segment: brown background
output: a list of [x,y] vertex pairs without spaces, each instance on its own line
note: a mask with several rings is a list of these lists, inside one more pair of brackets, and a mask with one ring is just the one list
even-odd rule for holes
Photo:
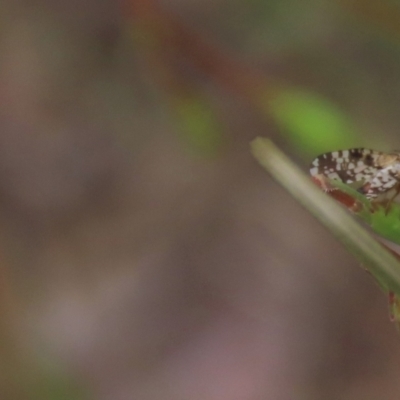
[[[357,2],[306,1],[170,0],[153,4],[143,15],[129,12],[129,5],[110,0],[32,1],[3,0],[0,4],[0,262],[1,337],[0,398],[29,398],[31,380],[46,379],[56,370],[68,381],[66,398],[74,398],[69,386],[84,388],[84,398],[107,400],[205,400],[398,399],[400,346],[397,330],[389,321],[385,296],[352,256],[257,165],[249,153],[249,141],[257,135],[269,136],[281,145],[306,172],[309,161],[270,119],[264,119],[238,88],[258,82],[252,70],[270,82],[283,82],[319,93],[344,109],[365,133],[361,147],[381,140],[388,148],[399,148],[400,43],[390,21],[394,13],[372,16]],[[173,101],[189,94],[203,96],[217,117],[221,144],[208,153],[196,147],[175,113]],[[195,37],[205,41],[227,65],[226,75],[245,68],[236,80],[211,79],[221,70],[194,68],[191,54],[181,55],[165,33],[177,29],[174,23],[185,27],[178,36],[191,45]],[[153,29],[168,40],[154,47],[141,37],[140,25],[149,15],[156,20]],[[198,56],[205,64],[215,56],[206,50]],[[27,365],[27,374],[13,374],[14,366]],[[151,2],[131,0],[134,6],[146,8]],[[48,399],[64,399],[54,393]],[[26,384],[27,393],[18,392]]]

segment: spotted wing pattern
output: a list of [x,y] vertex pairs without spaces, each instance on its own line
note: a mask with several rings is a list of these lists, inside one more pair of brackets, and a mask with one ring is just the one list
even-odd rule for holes
[[358,189],[359,192],[363,194],[368,198],[373,199],[380,195],[389,191],[395,187],[399,188],[400,180],[399,171],[398,169],[399,165],[398,163],[384,168],[377,172],[377,174],[372,177],[369,182],[368,182]]
[[331,152],[320,155],[312,162],[309,173],[313,176],[322,175],[333,180],[339,180],[345,183],[351,183],[356,182],[362,184],[358,190],[368,198],[372,199],[383,193],[387,192],[400,184],[400,153],[386,153],[364,148],[356,148],[352,149]]

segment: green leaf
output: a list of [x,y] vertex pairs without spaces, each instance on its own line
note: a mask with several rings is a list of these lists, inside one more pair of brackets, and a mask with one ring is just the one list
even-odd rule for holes
[[178,98],[173,102],[177,115],[178,122],[181,126],[182,134],[192,147],[206,155],[214,155],[219,149],[222,142],[221,127],[220,127],[214,112],[210,105],[199,97],[193,96],[187,96],[182,98]]
[[324,98],[313,93],[304,90],[289,88],[284,88],[277,91],[273,97],[266,95],[264,103],[267,110],[281,129],[283,133],[287,134],[295,146],[305,154],[313,155],[318,154],[335,149],[356,147],[359,146],[360,140],[349,118],[335,105]]

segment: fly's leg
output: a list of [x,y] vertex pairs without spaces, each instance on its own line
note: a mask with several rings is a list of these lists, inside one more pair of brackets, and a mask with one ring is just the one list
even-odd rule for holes
[[389,198],[385,206],[385,215],[389,214],[390,208],[394,200],[400,193],[400,184],[397,184],[394,194]]
[[[387,168],[381,170],[373,176],[371,180],[370,180],[357,190],[366,196],[366,198],[374,204],[374,200],[376,200],[378,196],[383,195],[395,188],[395,191],[385,203],[385,215],[387,215],[394,200],[400,192],[400,184],[398,176],[394,172],[391,168]],[[376,205],[383,204],[379,202],[379,201],[375,203]]]

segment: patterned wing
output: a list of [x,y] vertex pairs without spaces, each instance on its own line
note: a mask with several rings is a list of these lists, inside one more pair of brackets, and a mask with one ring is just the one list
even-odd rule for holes
[[367,182],[379,172],[382,168],[378,160],[384,153],[370,149],[358,148],[331,152],[323,154],[317,157],[312,163],[310,169],[311,176],[323,175],[329,179],[338,180],[347,183],[359,182],[363,183]]
[[376,175],[374,175],[370,181],[363,185],[358,191],[363,194],[369,199],[373,199],[377,197],[381,194],[387,192],[399,184],[398,165],[392,165],[394,166],[389,166],[378,171]]

